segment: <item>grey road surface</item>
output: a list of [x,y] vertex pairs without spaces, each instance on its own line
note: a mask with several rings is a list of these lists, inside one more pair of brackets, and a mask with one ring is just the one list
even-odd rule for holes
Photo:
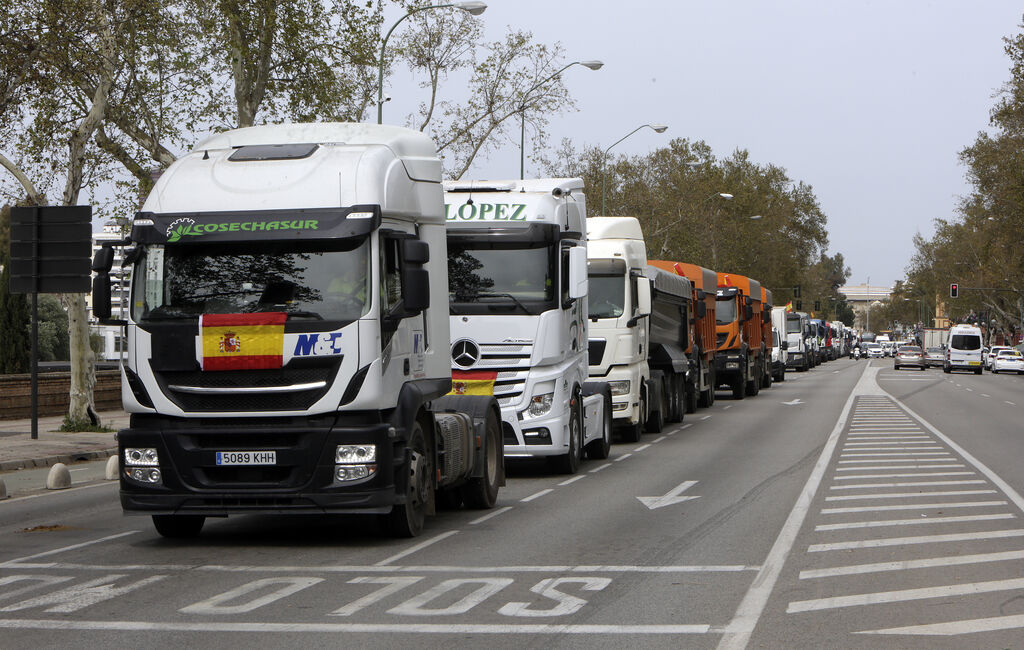
[[156,535],[148,519],[122,516],[115,486],[84,470],[71,491],[47,492],[31,488],[27,474],[9,501],[0,502],[0,628],[3,647],[144,645],[155,648],[288,647],[625,647],[1020,647],[1024,631],[1024,549],[1021,415],[1024,383],[1018,377],[891,370],[891,363],[841,359],[805,373],[787,373],[787,380],[743,401],[726,398],[637,443],[614,445],[608,461],[589,461],[575,477],[552,474],[541,464],[516,464],[494,510],[441,511],[417,540],[390,540],[370,518],[251,516],[209,521],[198,540],[168,541]]

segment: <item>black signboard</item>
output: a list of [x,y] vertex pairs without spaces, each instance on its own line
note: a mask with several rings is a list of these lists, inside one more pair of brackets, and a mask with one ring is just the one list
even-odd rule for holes
[[85,293],[91,290],[92,206],[40,206],[36,207],[16,207],[11,209],[11,270],[10,293]]

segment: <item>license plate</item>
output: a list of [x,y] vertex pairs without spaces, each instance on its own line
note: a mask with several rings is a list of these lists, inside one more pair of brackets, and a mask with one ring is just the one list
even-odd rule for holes
[[276,465],[276,451],[222,451],[216,453],[216,465],[220,466],[227,465]]
[[974,366],[980,365],[980,362],[978,361],[970,361],[967,365]]

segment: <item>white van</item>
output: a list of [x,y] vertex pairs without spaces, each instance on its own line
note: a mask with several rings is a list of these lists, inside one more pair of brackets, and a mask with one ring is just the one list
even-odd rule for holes
[[962,369],[973,370],[975,374],[982,374],[982,334],[980,328],[970,325],[954,325],[949,329],[948,344],[943,368],[945,373],[949,373],[954,369]]

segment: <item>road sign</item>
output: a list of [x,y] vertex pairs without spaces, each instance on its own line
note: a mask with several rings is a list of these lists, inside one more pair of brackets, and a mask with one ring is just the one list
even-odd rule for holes
[[34,206],[11,208],[11,270],[10,293],[85,293],[91,289],[92,215],[91,206]]

